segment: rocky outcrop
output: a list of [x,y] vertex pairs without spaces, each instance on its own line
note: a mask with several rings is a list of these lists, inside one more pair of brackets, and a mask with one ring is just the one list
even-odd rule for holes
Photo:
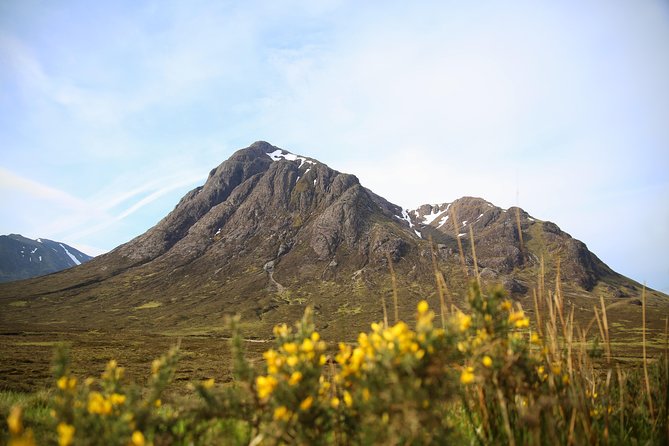
[[[470,230],[473,235],[479,267],[484,269],[487,276],[497,278],[501,275],[512,275],[515,270],[528,266],[536,266],[542,256],[548,257],[561,264],[561,275],[564,280],[577,284],[586,290],[590,290],[602,279],[616,274],[589,251],[583,243],[574,239],[552,222],[544,222],[532,217],[522,209],[515,207],[502,209],[480,198],[464,197],[453,202],[434,205],[425,204],[407,213],[420,232],[429,234],[433,231],[438,231],[441,237],[440,242],[452,246],[456,243],[456,237],[460,239],[467,256],[473,256],[470,244]],[[508,290],[515,293],[524,293],[528,289],[518,282],[504,279]]]

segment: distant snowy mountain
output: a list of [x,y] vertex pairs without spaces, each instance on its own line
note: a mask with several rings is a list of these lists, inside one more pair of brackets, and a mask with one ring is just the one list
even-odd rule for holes
[[0,282],[7,282],[40,276],[63,270],[89,261],[91,257],[66,244],[50,240],[40,238],[33,240],[17,234],[0,235]]

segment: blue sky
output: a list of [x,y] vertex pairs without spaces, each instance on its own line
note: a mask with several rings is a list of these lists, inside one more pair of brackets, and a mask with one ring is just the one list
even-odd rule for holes
[[430,2],[278,1],[256,2],[194,1],[118,2],[3,0],[0,11],[0,232],[61,240],[92,254],[104,252],[144,232],[172,209],[185,192],[204,182],[209,171],[239,149],[259,139],[324,162],[338,170],[356,174],[364,185],[399,205],[410,208],[426,202],[447,202],[464,195],[480,196],[504,208],[518,204],[537,218],[554,221],[618,271],[658,289],[669,291],[669,4],[664,1],[440,1]]

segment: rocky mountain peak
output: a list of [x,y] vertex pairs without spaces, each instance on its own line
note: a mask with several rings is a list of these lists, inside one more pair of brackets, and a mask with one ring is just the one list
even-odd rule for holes
[[309,245],[318,259],[331,259],[343,245],[363,256],[367,255],[365,244],[359,245],[361,235],[369,229],[366,225],[369,216],[375,213],[391,215],[393,206],[361,186],[356,176],[338,172],[311,158],[301,156],[263,142],[256,142],[249,147],[238,151],[211,172],[205,184],[189,192],[169,215],[146,233],[118,249],[116,254],[130,259],[134,262],[144,263],[159,259],[165,262],[187,263],[210,250],[220,257],[234,256],[236,251],[252,249],[260,256],[271,257],[268,253],[277,252],[280,246],[293,246],[298,239]]
[[[478,270],[484,283],[501,283],[517,297],[527,295],[541,269],[541,258],[554,279],[558,263],[562,281],[578,293],[596,288],[625,295],[620,286],[636,287],[635,283],[614,273],[582,244],[554,224],[534,218],[520,208],[502,209],[481,198],[465,197],[449,202],[422,205],[412,210],[400,208],[362,186],[355,175],[341,173],[316,160],[260,141],[236,152],[212,171],[204,184],[187,193],[167,216],[145,233],[112,251],[72,270],[40,279],[20,288],[0,288],[0,294],[44,298],[72,299],[84,307],[93,306],[97,298],[119,297],[127,306],[150,300],[161,303],[159,324],[196,320],[207,326],[209,314],[241,312],[247,319],[268,326],[287,319],[293,305],[313,302],[316,311],[337,318],[379,309],[376,299],[388,289],[388,258],[392,261],[404,295],[416,299],[434,295],[434,265],[443,270],[450,289],[460,292]],[[135,321],[118,322],[120,327]]]

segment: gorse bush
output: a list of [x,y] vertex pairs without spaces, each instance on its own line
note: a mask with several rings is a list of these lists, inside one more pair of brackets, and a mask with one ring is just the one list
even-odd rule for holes
[[[147,385],[143,388],[124,382],[122,369],[112,360],[101,377],[80,382],[71,376],[64,352],[56,359],[52,437],[44,440],[63,446],[73,444],[147,445],[198,444],[385,444],[533,444],[668,444],[667,418],[669,374],[666,357],[655,360],[643,373],[634,369],[621,369],[609,356],[594,363],[587,343],[573,341],[579,333],[571,315],[564,315],[559,291],[536,305],[534,325],[520,305],[509,300],[500,288],[485,293],[474,283],[469,291],[467,310],[441,308],[440,322],[424,300],[418,303],[413,326],[398,320],[394,325],[375,323],[354,342],[328,346],[315,330],[310,309],[294,327],[280,325],[274,328],[275,346],[264,352],[262,361],[255,366],[246,359],[238,330],[233,329],[234,382],[222,385],[209,380],[191,385],[200,402],[188,408],[161,405],[161,395],[173,376],[179,352],[176,348],[155,362]],[[8,420],[10,444],[34,444],[33,434],[23,426],[20,409],[14,410]],[[601,324],[601,339],[608,340],[606,324]]]
[[52,414],[55,420],[59,445],[63,446],[71,444],[84,445],[102,444],[123,446],[127,445],[142,446],[147,443],[146,438],[155,438],[169,422],[169,409],[161,409],[161,394],[172,379],[178,356],[178,349],[175,348],[161,358],[153,361],[151,374],[146,391],[141,392],[135,385],[123,385],[124,370],[113,360],[108,363],[100,379],[87,378],[83,383],[78,383],[70,374],[66,352],[62,349],[58,351],[55,363],[56,390],[53,403],[54,409]]

